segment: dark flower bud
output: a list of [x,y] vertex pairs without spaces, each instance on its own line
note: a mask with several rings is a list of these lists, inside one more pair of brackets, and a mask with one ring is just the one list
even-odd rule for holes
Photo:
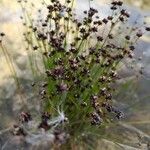
[[119,17],[120,21],[124,22],[124,18],[125,17],[121,16]]
[[95,48],[91,47],[90,49],[89,47],[89,52],[90,54],[94,54],[95,52]]
[[3,33],[0,33],[0,36],[3,37],[5,36],[5,33],[1,32]]
[[121,58],[120,59],[124,58],[124,54],[123,53],[119,53],[121,54],[118,54],[117,58]]
[[113,35],[111,34],[108,35],[109,39],[113,39]]
[[91,30],[93,32],[97,32],[97,27],[92,27]]
[[115,6],[110,7],[111,10],[116,10],[118,8]]
[[122,15],[125,15],[126,11],[127,10],[123,9],[120,11]]
[[78,41],[82,39],[80,37],[76,37],[75,40]]
[[137,38],[138,37],[142,37],[143,33],[140,31],[136,33]]
[[116,0],[110,3],[113,5],[117,5],[117,1]]
[[102,25],[102,21],[100,20],[98,20],[97,23],[98,25]]
[[80,31],[81,33],[85,33],[86,32],[85,28],[81,28]]
[[146,27],[145,29],[146,31],[150,31],[150,27]]
[[82,25],[79,21],[77,24],[78,28],[79,27]]
[[112,112],[112,106],[108,105],[106,105],[106,109],[108,112]]
[[42,26],[45,27],[47,26],[47,23],[43,23]]
[[48,53],[49,52],[43,52],[43,55],[47,57]]
[[33,50],[36,50],[40,47],[37,46],[33,46]]
[[130,36],[128,35],[126,36],[125,37],[126,40],[130,40]]
[[69,7],[70,8],[67,8],[66,12],[68,12],[68,13],[72,11],[73,10]]
[[47,8],[49,11],[50,12],[54,11],[53,10],[53,6],[52,5],[48,5]]
[[123,4],[123,2],[121,1],[117,1],[117,5],[120,6],[124,5]]
[[83,39],[87,39],[87,38],[90,34],[89,33],[85,33],[83,36]]
[[107,18],[108,20],[112,20],[114,18],[112,16],[108,16]]
[[130,57],[128,58],[133,58],[134,55],[131,51],[128,56]]
[[106,24],[108,23],[108,21],[105,17],[102,21]]
[[103,41],[103,37],[99,36],[97,38],[98,41]]
[[96,19],[99,19],[99,16],[96,16]]
[[85,9],[84,14],[87,14],[87,11]]
[[69,0],[67,0],[67,3],[71,3],[71,1]]
[[90,8],[88,12],[88,16],[90,17],[94,16],[95,13],[99,13],[98,12],[96,9],[92,8]]
[[63,18],[67,21],[69,20],[69,17],[67,17]]
[[132,45],[128,48],[130,48],[130,50],[134,50],[136,48]]

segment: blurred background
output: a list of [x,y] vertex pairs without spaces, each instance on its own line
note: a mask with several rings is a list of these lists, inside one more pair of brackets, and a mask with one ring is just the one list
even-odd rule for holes
[[[143,75],[139,76],[135,72],[136,68],[129,69],[129,64],[124,64],[121,72],[122,78],[120,87],[118,93],[116,93],[116,99],[125,113],[125,119],[123,119],[121,123],[119,123],[111,128],[107,134],[107,136],[115,140],[105,140],[100,141],[100,145],[103,144],[104,150],[119,149],[136,149],[150,150],[150,35],[146,33],[146,35],[142,37],[135,51],[136,55],[142,57],[142,60],[137,62],[136,66],[142,69]],[[21,84],[22,88],[21,94],[23,98],[20,98],[20,92],[17,87],[4,55],[0,49],[0,130],[4,129],[12,125],[15,121],[18,112],[23,108],[23,104],[24,99],[28,105],[29,109],[34,109],[35,105],[31,105],[31,103],[36,103],[37,94],[32,91],[31,83],[33,82],[34,78],[29,68],[29,63],[26,50],[24,46],[22,33],[24,31],[20,17],[22,15],[22,11],[16,0],[0,0],[0,32],[4,32],[6,35],[4,42],[5,48],[6,46],[10,57],[12,58],[13,64]],[[124,0],[124,1],[130,12],[132,17],[133,22],[137,18],[139,20],[145,16],[149,16],[146,19],[150,27],[150,0]],[[101,11],[102,15],[105,15],[108,11],[108,5],[105,5],[110,3],[110,0],[93,0],[92,5],[97,8]],[[88,7],[88,0],[78,0],[77,5],[77,9],[79,13]],[[38,6],[39,1],[35,0]],[[119,146],[116,142],[122,143]]]

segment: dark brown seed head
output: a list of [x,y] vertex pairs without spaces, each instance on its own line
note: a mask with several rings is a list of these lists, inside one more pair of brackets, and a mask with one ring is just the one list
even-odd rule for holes
[[103,37],[102,36],[98,36],[97,39],[99,41],[103,41]]
[[119,12],[123,15],[125,15],[126,11],[127,10],[123,9]]
[[110,7],[111,10],[116,10],[118,8],[115,6]]
[[123,2],[121,1],[117,1],[117,5],[120,6],[124,5],[123,4]]
[[128,35],[126,36],[125,37],[126,40],[130,40],[130,36]]
[[132,44],[129,48],[131,48],[129,49],[133,51],[135,48]]
[[112,16],[108,16],[107,18],[108,20],[112,20],[114,18]]
[[71,0],[67,0],[67,3],[71,3]]
[[150,31],[150,27],[146,27],[145,29],[146,31]]
[[137,38],[138,37],[142,37],[143,33],[140,31],[136,33]]
[[3,37],[5,36],[5,33],[1,32],[3,33],[0,33],[0,36]]
[[38,48],[38,46],[33,46],[33,50],[37,50]]
[[84,14],[87,14],[87,11],[85,9]]
[[98,20],[97,23],[98,25],[102,25],[102,21],[100,20]]
[[124,22],[124,18],[125,17],[121,16],[119,17],[120,21]]
[[113,39],[113,35],[111,34],[108,35],[109,39]]
[[115,0],[110,4],[115,5],[117,5],[117,1]]
[[103,23],[107,24],[108,22],[109,21],[105,18],[101,21],[103,21]]

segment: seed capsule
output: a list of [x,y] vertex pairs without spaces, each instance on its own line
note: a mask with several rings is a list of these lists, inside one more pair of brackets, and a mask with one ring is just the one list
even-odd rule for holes
[[103,41],[103,37],[99,36],[97,38],[98,41]]
[[140,31],[136,33],[137,38],[138,37],[142,37],[143,33]]
[[130,40],[130,36],[128,35],[126,36],[125,37],[126,40]]
[[146,31],[150,31],[150,27],[146,27],[145,29]]
[[124,5],[123,4],[123,2],[121,1],[117,1],[117,5],[120,6]]
[[0,36],[3,37],[6,35],[2,32],[1,34],[0,32]]
[[108,20],[112,20],[114,18],[112,16],[108,16],[107,18]]
[[102,21],[106,24],[108,23],[108,21],[105,17]]

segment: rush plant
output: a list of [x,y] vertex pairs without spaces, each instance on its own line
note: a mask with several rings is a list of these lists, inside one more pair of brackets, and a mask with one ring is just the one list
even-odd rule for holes
[[[92,139],[97,136],[102,137],[106,124],[116,121],[124,116],[123,112],[113,105],[113,94],[116,89],[113,86],[120,77],[117,73],[118,68],[122,60],[132,59],[134,56],[134,51],[136,43],[146,30],[149,31],[150,29],[144,25],[142,27],[134,26],[136,27],[131,26],[128,22],[130,15],[127,10],[123,8],[123,1],[113,1],[110,6],[112,13],[103,19],[98,11],[89,5],[89,9],[83,11],[84,19],[76,19],[79,17],[75,14],[74,1],[67,0],[63,3],[57,0],[51,0],[49,4],[43,2],[42,7],[39,11],[39,13],[42,18],[31,17],[29,12],[25,9],[26,3],[19,1],[21,7],[25,10],[23,19],[25,21],[24,25],[26,29],[24,36],[28,49],[32,51],[39,51],[42,56],[44,67],[43,71],[41,75],[43,83],[39,88],[40,89],[39,94],[41,101],[42,119],[38,127],[43,129],[47,132],[52,128],[54,129],[54,133],[58,136],[58,131],[64,131],[69,134],[69,138],[67,141],[68,148],[72,149],[77,147],[78,143],[84,147],[86,142],[93,143]],[[31,118],[30,114],[22,112],[21,117],[22,122],[28,122]],[[63,114],[60,122],[58,121],[49,124],[50,119],[59,114]],[[37,71],[41,66],[36,60],[35,70]],[[46,11],[42,15],[42,9]],[[30,67],[33,67],[32,62]]]

